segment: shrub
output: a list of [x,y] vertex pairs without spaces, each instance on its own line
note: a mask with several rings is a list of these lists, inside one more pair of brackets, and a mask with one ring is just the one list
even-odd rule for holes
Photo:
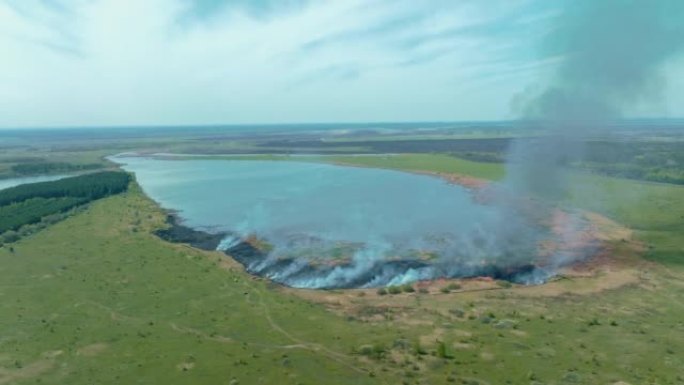
[[388,293],[386,289],[384,288],[380,288],[377,290],[377,294],[380,295],[386,295]]
[[373,346],[372,357],[376,359],[380,359],[383,358],[386,352],[384,345],[380,344],[376,344],[374,345]]
[[371,345],[362,345],[358,350],[358,354],[365,356],[371,356],[373,353],[373,346]]
[[413,353],[418,356],[427,354],[427,353],[422,347],[419,340],[415,340],[413,346]]
[[386,352],[384,345],[380,344],[367,344],[361,346],[357,349],[358,354],[372,358],[377,359],[382,359]]
[[460,284],[456,283],[451,283],[446,287],[448,287],[450,291],[457,290],[461,289],[463,287]]
[[411,293],[415,292],[415,291],[414,287],[410,284],[406,284],[401,287],[401,289],[405,292],[407,293]]
[[388,292],[391,294],[399,294],[402,292],[401,287],[397,286],[391,286],[388,288]]
[[437,356],[441,358],[447,359],[451,359],[453,357],[452,356],[448,354],[447,348],[445,343],[443,341],[439,341],[438,343],[437,350]]
[[1,239],[0,240],[3,243],[11,243],[15,242],[20,239],[19,238],[19,234],[15,231],[8,231],[3,234]]

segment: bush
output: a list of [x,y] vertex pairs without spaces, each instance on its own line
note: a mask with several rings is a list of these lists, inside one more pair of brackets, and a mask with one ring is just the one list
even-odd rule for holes
[[447,286],[449,289],[450,290],[459,290],[463,287],[460,284],[456,283],[451,283]]
[[593,319],[589,321],[588,326],[599,326],[601,325],[600,321],[596,318],[593,318]]
[[402,291],[401,287],[397,286],[391,286],[388,288],[388,292],[391,294],[400,294]]
[[439,341],[438,343],[437,350],[437,357],[445,359],[449,359],[453,358],[452,356],[448,354],[447,348],[445,343],[443,341]]
[[386,289],[384,288],[380,288],[377,290],[377,294],[380,295],[386,295],[388,293]]
[[1,235],[2,236],[0,240],[0,242],[5,243],[11,243],[15,242],[19,240],[19,234],[15,231],[8,231]]
[[376,359],[380,359],[383,358],[386,352],[384,345],[380,344],[374,344],[373,347],[373,352],[372,357]]
[[406,292],[407,293],[411,293],[415,292],[415,291],[414,287],[410,284],[406,284],[401,287],[402,291]]
[[358,354],[365,356],[371,356],[373,353],[373,346],[371,345],[362,345],[358,350]]
[[413,346],[413,353],[418,356],[427,354],[427,353],[422,347],[419,340],[415,340]]
[[371,345],[367,344],[363,345],[357,350],[358,354],[372,358],[377,359],[381,359],[385,356],[386,351],[385,347],[381,344],[375,344]]
[[452,283],[454,282],[450,283],[446,286],[443,287],[439,290],[443,293],[449,293],[454,290],[458,290],[461,289],[461,285],[457,283]]

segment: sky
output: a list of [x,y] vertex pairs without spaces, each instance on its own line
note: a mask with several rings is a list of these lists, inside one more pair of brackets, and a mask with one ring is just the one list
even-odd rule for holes
[[[543,48],[544,37],[552,33],[564,13],[563,0],[319,0],[0,0],[0,128],[97,126],[280,123],[499,120],[518,118],[514,102],[521,93],[542,86],[564,59],[564,52]],[[662,66],[662,96],[626,112],[627,116],[684,117],[684,58],[676,58]]]

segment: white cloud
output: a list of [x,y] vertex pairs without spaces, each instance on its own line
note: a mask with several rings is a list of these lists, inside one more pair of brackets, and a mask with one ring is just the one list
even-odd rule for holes
[[334,0],[315,2],[290,9],[269,9],[268,17],[259,17],[256,9],[216,8],[212,17],[188,18],[188,0],[85,0],[81,1],[31,0],[0,2],[0,127],[91,125],[244,123],[493,119],[509,118],[509,100],[550,63],[532,57],[533,32],[543,26],[550,10],[520,14],[519,8],[529,7],[530,1],[456,2],[435,0],[431,2],[399,1]]

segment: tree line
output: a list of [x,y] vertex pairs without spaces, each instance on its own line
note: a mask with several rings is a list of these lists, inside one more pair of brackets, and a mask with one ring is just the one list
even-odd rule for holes
[[86,198],[66,197],[60,198],[33,198],[17,203],[5,206],[0,206],[0,233],[11,230],[17,230],[25,225],[39,222],[46,216],[67,211],[86,202]]
[[40,222],[45,217],[56,214],[64,213],[74,208],[94,200],[123,192],[127,189],[132,177],[128,173],[113,171],[97,172],[49,182],[44,182],[21,185],[0,191],[0,234],[18,230],[24,226]]
[[102,168],[102,164],[95,163],[81,164],[75,164],[63,162],[26,162],[13,165],[10,169],[15,175],[32,175],[68,172],[91,170]]
[[26,184],[17,186],[0,191],[0,206],[3,206],[24,201],[33,198],[50,198],[73,197],[85,198],[88,200],[93,200],[125,191],[130,181],[130,175],[124,172],[110,171],[106,171],[66,178],[55,181]]

